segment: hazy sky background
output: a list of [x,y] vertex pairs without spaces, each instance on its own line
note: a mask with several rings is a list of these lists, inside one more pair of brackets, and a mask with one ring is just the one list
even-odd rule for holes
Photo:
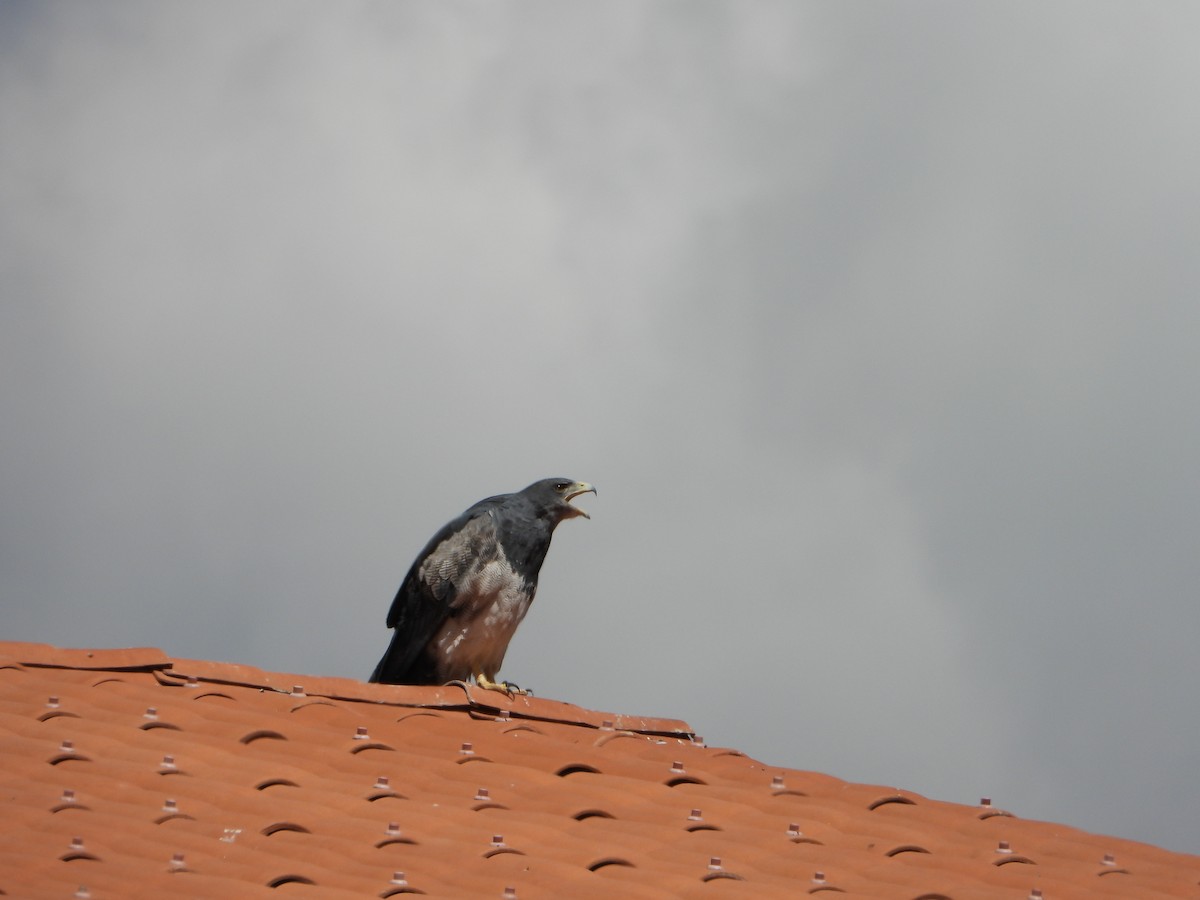
[[1200,533],[1200,7],[1193,3],[339,3],[2,2],[0,13],[0,637],[70,646],[158,646],[170,653],[304,673],[366,678],[388,642],[384,619],[398,581],[432,531],[476,500],[554,474],[594,481],[601,493],[557,533],[535,602],[501,673],[547,696],[605,710],[685,718],[713,745],[732,745],[765,761],[975,804],[984,794],[1013,812],[1200,853],[1200,738],[1198,732]]

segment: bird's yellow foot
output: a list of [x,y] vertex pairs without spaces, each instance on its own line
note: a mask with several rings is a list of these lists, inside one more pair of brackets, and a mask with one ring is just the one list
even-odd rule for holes
[[500,691],[510,695],[523,695],[531,693],[518,687],[517,685],[506,682],[494,682],[482,673],[477,673],[475,677],[477,685],[483,689],[490,690]]

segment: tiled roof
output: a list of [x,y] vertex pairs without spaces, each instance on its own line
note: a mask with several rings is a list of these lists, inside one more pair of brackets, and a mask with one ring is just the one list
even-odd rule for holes
[[825,774],[767,766],[733,750],[706,747],[684,722],[595,712],[548,699],[505,696],[464,686],[406,687],[266,672],[246,666],[170,658],[157,649],[67,650],[32,644],[0,643],[0,896],[27,898],[237,897],[374,898],[412,893],[448,897],[538,898],[779,897],[824,893],[897,899],[1200,897],[1200,858],[1021,818],[990,806],[941,802],[893,788],[848,783]]

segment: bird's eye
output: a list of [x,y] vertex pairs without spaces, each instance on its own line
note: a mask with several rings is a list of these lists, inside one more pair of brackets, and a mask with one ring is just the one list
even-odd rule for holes
[[564,482],[560,482],[555,485],[555,489],[560,492],[564,491],[570,487],[570,483]]

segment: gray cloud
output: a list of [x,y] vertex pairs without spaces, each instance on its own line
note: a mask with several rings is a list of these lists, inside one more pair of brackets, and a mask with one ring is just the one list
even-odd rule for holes
[[475,499],[557,473],[597,482],[592,519],[559,530],[535,607],[511,648],[505,674],[548,695],[595,707],[686,718],[709,738],[771,761],[971,803],[985,793],[1017,812],[1196,852],[1191,636],[1196,633],[1197,383],[1197,127],[1192,7],[1074,4],[843,6],[776,4],[205,6],[126,4],[6,4],[0,12],[0,454],[0,625],[5,637],[70,645],[159,645],[169,652],[302,672],[364,677],[387,642],[382,620],[398,579],[432,530]]

